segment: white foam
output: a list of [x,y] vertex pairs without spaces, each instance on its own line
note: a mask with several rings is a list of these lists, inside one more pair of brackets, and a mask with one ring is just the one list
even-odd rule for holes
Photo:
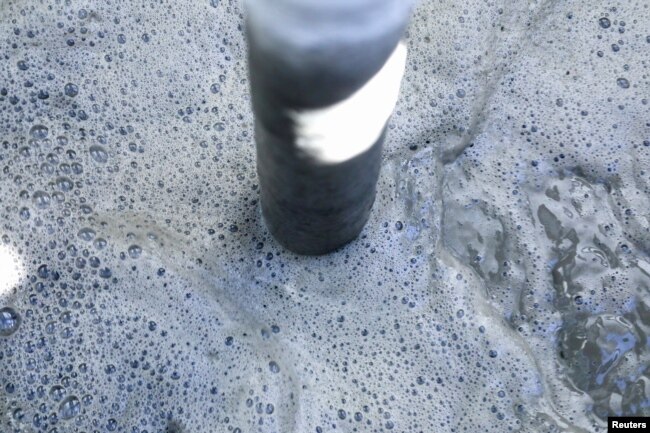
[[[642,331],[650,303],[647,217],[650,206],[647,86],[650,9],[646,2],[462,2],[447,0],[422,2],[405,36],[410,58],[390,128],[371,219],[361,238],[327,257],[299,257],[280,248],[262,222],[241,1],[203,0],[169,11],[169,2],[89,1],[81,3],[0,1],[0,33],[5,41],[0,83],[0,308],[10,307],[20,322],[4,317],[13,334],[1,337],[0,431],[157,431],[204,433],[480,431],[486,433],[606,430],[605,412],[641,413],[644,395],[633,393],[646,379],[650,352]],[[276,2],[367,2],[375,0],[263,0],[272,12]],[[68,82],[78,87],[77,96],[65,95]],[[599,20],[607,16],[611,26],[604,29]]]
[[24,276],[24,270],[21,258],[9,245],[0,245],[0,296],[9,294],[12,288],[19,283]]

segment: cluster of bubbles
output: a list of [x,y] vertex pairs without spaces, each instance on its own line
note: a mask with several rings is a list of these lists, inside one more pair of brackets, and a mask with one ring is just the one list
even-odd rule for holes
[[[405,38],[410,57],[400,99],[389,129],[377,198],[371,220],[358,240],[326,257],[299,257],[281,248],[266,231],[259,210],[242,4],[236,0],[204,0],[179,7],[174,1],[7,1],[0,5],[0,209],[0,431],[52,433],[324,432],[605,431],[607,415],[650,415],[650,348],[650,236],[648,231],[650,144],[648,93],[650,86],[650,5],[641,0],[627,2],[532,0],[522,2],[428,0],[419,4]],[[20,276],[5,288],[3,278],[11,272]]]

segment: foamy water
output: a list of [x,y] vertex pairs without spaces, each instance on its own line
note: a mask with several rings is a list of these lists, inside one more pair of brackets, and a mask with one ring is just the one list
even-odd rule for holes
[[416,10],[404,40],[409,53],[401,95],[389,127],[375,209],[360,238],[334,254],[317,258],[297,256],[279,247],[264,228],[259,208],[242,7],[239,1],[211,0],[188,2],[1,0],[0,9],[0,432],[233,432],[605,432],[607,415],[650,415],[650,192],[650,5],[644,1],[424,1]]

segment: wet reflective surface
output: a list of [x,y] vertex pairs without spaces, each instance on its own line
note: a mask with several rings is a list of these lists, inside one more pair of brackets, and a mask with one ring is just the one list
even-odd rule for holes
[[279,247],[266,231],[260,216],[241,4],[235,1],[171,2],[4,1],[0,5],[0,223],[0,430],[11,432],[261,432],[604,431],[606,415],[650,415],[650,345],[649,124],[650,6],[643,2],[470,2],[422,2],[406,34],[409,58],[402,94],[389,128],[375,208],[360,238],[334,254],[319,258],[299,257]]

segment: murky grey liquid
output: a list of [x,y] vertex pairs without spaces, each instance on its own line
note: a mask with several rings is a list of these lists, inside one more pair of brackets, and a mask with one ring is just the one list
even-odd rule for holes
[[320,258],[298,257],[279,248],[260,222],[241,4],[236,1],[47,1],[1,0],[0,5],[0,375],[0,432],[477,432],[604,432],[606,415],[650,415],[650,235],[649,231],[650,121],[650,5],[645,1],[424,1],[416,12],[406,38],[410,54],[402,95],[390,126],[377,200],[371,219],[360,239],[334,254]]

